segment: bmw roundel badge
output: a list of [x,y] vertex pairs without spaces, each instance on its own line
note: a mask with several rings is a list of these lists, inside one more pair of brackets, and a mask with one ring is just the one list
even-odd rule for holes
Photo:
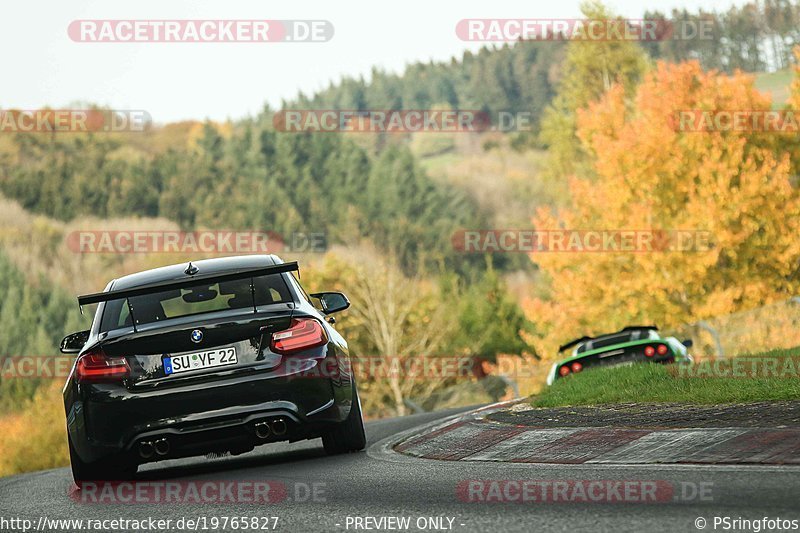
[[192,342],[197,343],[201,342],[203,338],[203,333],[200,329],[196,329],[191,332],[191,338]]

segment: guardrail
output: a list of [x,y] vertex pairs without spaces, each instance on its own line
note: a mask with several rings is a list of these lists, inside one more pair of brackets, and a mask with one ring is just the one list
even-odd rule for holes
[[800,296],[795,296],[788,300],[705,320],[698,321],[676,328],[668,333],[681,339],[690,338],[695,342],[691,352],[701,357],[726,358],[750,353],[789,348],[800,346]]

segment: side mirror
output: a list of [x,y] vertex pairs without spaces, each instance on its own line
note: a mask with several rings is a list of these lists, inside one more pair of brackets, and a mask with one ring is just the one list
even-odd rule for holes
[[330,314],[347,309],[350,305],[350,302],[344,294],[340,292],[321,292],[319,293],[311,294],[310,296],[319,300],[321,304],[323,313],[327,315]]
[[89,329],[70,334],[63,338],[60,345],[60,351],[66,354],[79,353],[88,340],[90,333]]
[[683,345],[688,348],[693,346],[693,341],[690,339],[686,339],[682,341],[682,343]]

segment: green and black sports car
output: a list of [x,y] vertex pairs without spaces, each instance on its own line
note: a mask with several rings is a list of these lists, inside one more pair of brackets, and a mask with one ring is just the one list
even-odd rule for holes
[[664,364],[673,363],[692,363],[693,359],[686,349],[692,346],[692,341],[688,339],[681,342],[676,337],[663,337],[658,332],[658,328],[654,326],[628,326],[617,332],[593,337],[584,336],[561,346],[558,353],[572,349],[570,356],[555,363],[548,376],[547,382],[549,386],[556,380],[592,368],[613,366],[643,362],[651,362]]

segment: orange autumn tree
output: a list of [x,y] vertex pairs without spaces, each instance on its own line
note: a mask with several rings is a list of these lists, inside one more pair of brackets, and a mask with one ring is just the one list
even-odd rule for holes
[[[790,94],[785,111],[793,114],[799,122],[800,120],[800,46],[794,46],[793,53],[795,58],[794,77],[790,89]],[[800,173],[800,145],[797,132],[789,132],[782,137],[783,144],[779,148],[789,154],[792,162],[792,169],[796,180]]]
[[550,286],[548,297],[527,301],[526,312],[545,334],[535,341],[538,352],[554,358],[557,345],[579,335],[614,330],[630,324],[656,324],[664,328],[752,307],[797,295],[800,251],[800,200],[790,181],[790,159],[777,147],[776,135],[744,131],[686,132],[676,126],[676,113],[687,110],[768,110],[771,101],[754,89],[752,77],[740,74],[730,77],[714,72],[704,72],[696,61],[682,64],[660,64],[646,76],[630,102],[619,85],[612,88],[597,102],[578,112],[578,136],[592,159],[591,174],[570,179],[570,208],[557,212],[540,209],[533,221],[538,230],[558,228],[585,230],[689,230],[711,234],[713,246],[705,251],[656,251],[649,253],[532,253],[531,258],[540,266]]

